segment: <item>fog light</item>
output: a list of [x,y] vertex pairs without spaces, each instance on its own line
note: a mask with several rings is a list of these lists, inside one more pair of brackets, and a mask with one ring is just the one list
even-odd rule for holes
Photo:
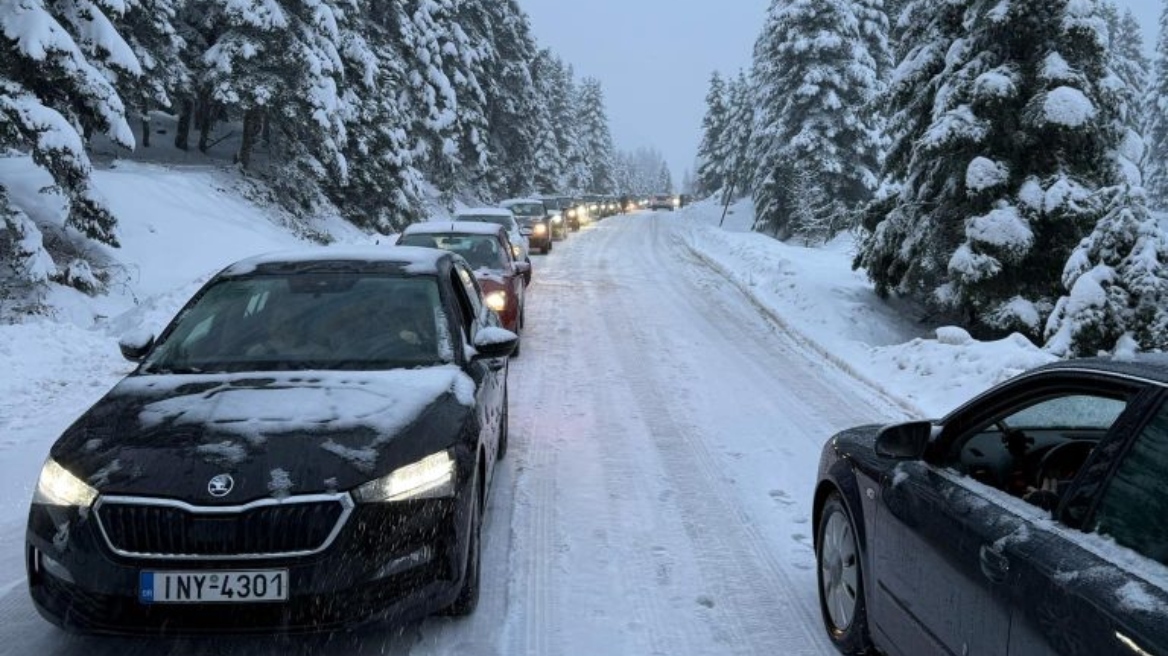
[[74,584],[75,580],[65,566],[48,556],[42,552],[38,552],[40,556],[42,570],[58,579],[70,584]]
[[430,562],[433,557],[433,549],[429,546],[425,546],[405,556],[391,560],[384,564],[376,573],[373,578],[380,579],[395,575]]

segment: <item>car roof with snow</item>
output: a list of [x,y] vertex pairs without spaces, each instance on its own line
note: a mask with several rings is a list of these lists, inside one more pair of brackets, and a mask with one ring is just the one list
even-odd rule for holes
[[509,209],[501,207],[477,207],[461,210],[456,213],[456,217],[473,216],[489,216],[512,217],[515,215]]
[[439,272],[442,259],[451,257],[448,252],[426,248],[402,246],[324,246],[283,251],[259,255],[233,263],[220,272],[218,276],[242,276],[254,273],[288,273],[309,268],[316,264],[333,268],[340,264],[348,264],[358,270],[364,265],[375,265],[379,268],[388,268],[411,274]]
[[537,198],[516,198],[504,200],[500,204],[501,207],[509,207],[513,205],[529,203],[536,204],[534,203],[542,204],[544,200]]
[[1054,370],[1086,370],[1140,379],[1164,386],[1168,386],[1168,353],[1138,354],[1129,356],[1081,358],[1059,361],[1043,366],[1026,373]]
[[494,235],[506,229],[497,224],[473,221],[433,221],[412,224],[403,231],[402,235],[417,234],[443,234],[448,233]]

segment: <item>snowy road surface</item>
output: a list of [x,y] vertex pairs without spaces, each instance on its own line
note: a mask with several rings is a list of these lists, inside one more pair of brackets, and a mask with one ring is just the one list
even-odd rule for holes
[[551,256],[536,258],[522,357],[513,362],[511,376],[511,450],[492,489],[484,557],[484,594],[477,613],[465,620],[432,619],[400,629],[372,629],[313,637],[161,639],[84,638],[65,635],[39,619],[26,597],[22,566],[23,512],[36,471],[15,471],[3,461],[39,463],[50,439],[124,370],[112,357],[61,375],[98,376],[94,381],[60,381],[61,392],[43,389],[41,406],[9,419],[13,432],[0,447],[0,472],[6,475],[0,518],[0,653],[25,655],[360,654],[635,655],[639,654],[834,654],[822,631],[816,598],[809,505],[820,446],[831,432],[852,424],[901,418],[897,406],[803,348],[729,283],[689,253],[671,212],[610,218],[556,245]]

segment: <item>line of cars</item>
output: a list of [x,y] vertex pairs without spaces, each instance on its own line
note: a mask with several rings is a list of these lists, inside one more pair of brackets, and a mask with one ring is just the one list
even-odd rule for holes
[[481,528],[496,464],[508,451],[508,361],[520,352],[533,245],[547,252],[553,240],[601,215],[574,198],[508,200],[499,207],[467,208],[450,220],[411,224],[390,248],[331,247],[261,256],[235,263],[211,277],[159,335],[129,334],[120,341],[121,353],[138,366],[68,428],[50,448],[31,503],[24,551],[29,590],[36,610],[53,624],[76,632],[176,634],[316,631],[383,619],[401,621],[436,612],[462,616],[473,611],[479,596]]

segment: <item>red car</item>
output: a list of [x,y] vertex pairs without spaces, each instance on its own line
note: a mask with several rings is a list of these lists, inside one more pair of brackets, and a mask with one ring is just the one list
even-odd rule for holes
[[[474,272],[486,306],[497,314],[503,327],[520,336],[524,323],[525,291],[525,277],[530,271],[530,264],[515,260],[507,231],[503,226],[491,223],[435,221],[410,225],[399,237],[397,245],[437,248],[455,253],[463,257]],[[518,345],[512,353],[513,358],[519,354]],[[472,286],[475,281],[462,281]]]

